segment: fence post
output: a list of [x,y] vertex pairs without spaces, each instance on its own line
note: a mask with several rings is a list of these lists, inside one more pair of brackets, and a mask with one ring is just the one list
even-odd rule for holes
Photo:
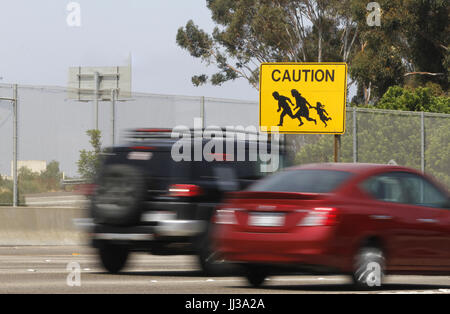
[[424,172],[425,172],[425,129],[424,112],[421,112],[420,116],[421,118],[421,171]]
[[95,130],[99,130],[99,96],[100,90],[99,92],[100,84],[100,74],[97,72],[95,72],[95,114]]
[[353,162],[356,163],[358,162],[358,150],[357,131],[357,112],[356,107],[353,107]]
[[111,89],[111,147],[114,147],[115,145],[115,119],[116,101],[116,97],[117,89]]
[[205,97],[203,96],[201,96],[200,110],[200,114],[202,123],[202,128],[205,128]]

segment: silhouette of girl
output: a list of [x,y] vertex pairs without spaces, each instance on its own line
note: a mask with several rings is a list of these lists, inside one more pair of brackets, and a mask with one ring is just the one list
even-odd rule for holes
[[331,117],[327,117],[328,115],[327,111],[324,109],[324,105],[323,105],[319,102],[318,101],[316,107],[310,107],[316,109],[317,114],[319,115],[320,119],[325,125],[326,128],[328,124],[325,122],[333,119]]

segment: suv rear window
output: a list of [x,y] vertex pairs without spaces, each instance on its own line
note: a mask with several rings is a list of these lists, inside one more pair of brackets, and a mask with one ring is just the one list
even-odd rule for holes
[[269,176],[249,187],[248,191],[262,191],[285,192],[316,193],[326,193],[331,192],[334,190],[352,175],[351,173],[342,171],[320,170],[308,170],[295,170],[285,171]]
[[159,177],[182,178],[189,177],[191,173],[191,170],[188,163],[182,162],[174,162],[169,152],[157,151],[152,153],[152,158],[148,161],[147,165],[149,168],[153,177]]

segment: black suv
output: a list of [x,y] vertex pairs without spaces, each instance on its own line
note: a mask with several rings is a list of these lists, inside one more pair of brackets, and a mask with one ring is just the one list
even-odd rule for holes
[[201,268],[206,273],[211,273],[221,267],[215,260],[209,243],[210,223],[215,208],[223,199],[225,193],[242,189],[263,176],[267,170],[260,171],[266,165],[260,160],[267,160],[276,153],[278,158],[278,167],[282,168],[284,150],[279,141],[271,140],[270,136],[261,142],[257,133],[218,130],[212,135],[205,136],[205,130],[185,130],[176,134],[169,129],[138,129],[127,132],[127,145],[115,147],[103,155],[102,162],[91,200],[90,208],[92,244],[98,251],[103,265],[110,273],[118,273],[124,266],[131,251],[147,252],[157,255],[194,254],[198,255]]

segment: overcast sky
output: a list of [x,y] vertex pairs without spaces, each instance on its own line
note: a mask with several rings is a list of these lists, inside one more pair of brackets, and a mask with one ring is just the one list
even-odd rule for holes
[[176,31],[190,19],[207,31],[211,31],[214,26],[204,0],[77,0],[81,8],[81,27],[69,27],[66,20],[69,14],[67,7],[71,0],[0,0],[0,32],[1,36],[0,63],[0,82],[39,85],[49,85],[66,86],[69,66],[107,66],[126,65],[130,54],[132,55],[133,75],[132,87],[134,91],[166,94],[174,94],[254,100],[258,100],[258,93],[243,79],[219,87],[208,85],[200,88],[192,86],[191,79],[193,74],[213,73],[215,69],[207,67],[176,45]]

